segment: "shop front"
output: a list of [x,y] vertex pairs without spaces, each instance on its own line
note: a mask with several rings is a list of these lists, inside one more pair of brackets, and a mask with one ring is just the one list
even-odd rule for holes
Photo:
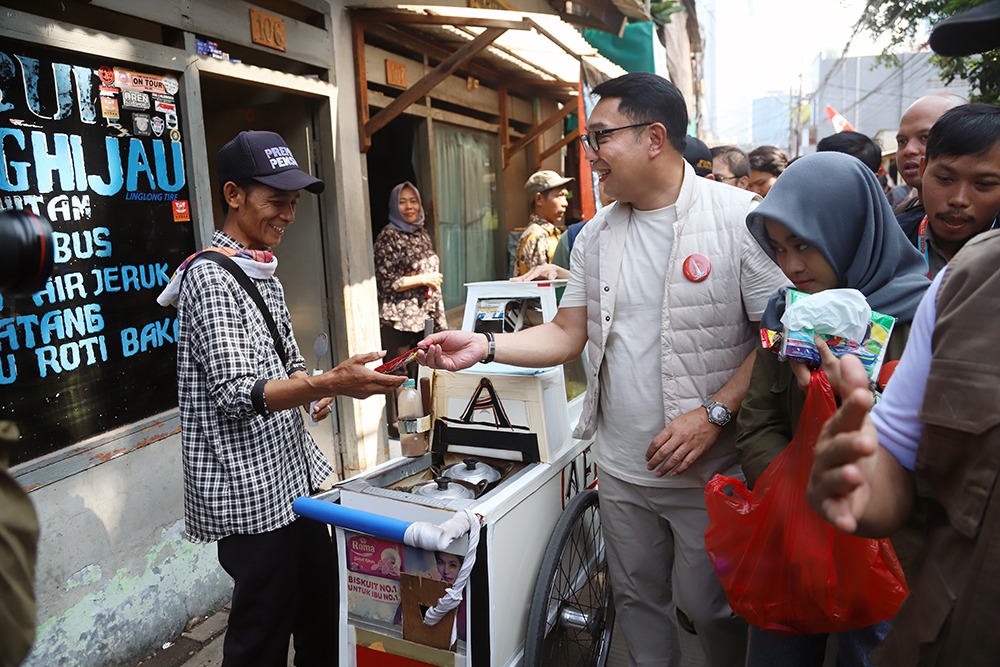
[[[215,151],[243,128],[279,131],[306,168],[328,182],[324,195],[302,197],[295,224],[278,251],[279,269],[300,346],[309,365],[325,369],[352,354],[379,348],[369,236],[355,222],[366,217],[365,186],[355,123],[338,122],[344,106],[353,122],[352,88],[344,101],[337,79],[353,80],[350,67],[338,73],[336,62],[350,62],[350,34],[345,11],[323,2],[245,4],[238,2],[143,3],[108,1],[69,3],[43,1],[5,3],[0,24],[0,209],[28,209],[51,220],[54,229],[55,271],[45,289],[31,297],[5,299],[0,309],[0,419],[14,421],[22,437],[12,446],[12,475],[28,490],[41,522],[37,577],[37,638],[26,664],[128,665],[178,634],[190,618],[220,608],[230,597],[232,583],[218,566],[214,545],[194,545],[183,538],[180,432],[176,391],[176,312],[158,306],[154,300],[181,260],[205,244],[222,221],[215,173]],[[337,420],[313,427],[313,436],[340,472],[364,469],[386,455],[381,397],[364,402],[340,401]],[[330,353],[318,359],[312,343],[321,335],[332,341]]]

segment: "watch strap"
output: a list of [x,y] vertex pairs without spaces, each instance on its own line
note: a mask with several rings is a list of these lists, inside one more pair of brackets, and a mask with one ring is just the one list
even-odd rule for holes
[[481,332],[486,336],[488,343],[488,354],[480,363],[486,364],[490,363],[494,360],[495,354],[495,340],[493,332]]

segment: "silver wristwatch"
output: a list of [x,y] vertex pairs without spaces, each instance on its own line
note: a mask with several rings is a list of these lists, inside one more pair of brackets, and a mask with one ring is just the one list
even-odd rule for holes
[[731,420],[733,416],[731,411],[724,405],[709,398],[702,406],[706,409],[709,422],[718,426],[723,427],[727,425]]

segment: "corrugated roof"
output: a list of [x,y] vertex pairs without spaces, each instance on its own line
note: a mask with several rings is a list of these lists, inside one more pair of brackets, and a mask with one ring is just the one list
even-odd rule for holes
[[395,7],[355,7],[351,8],[383,12],[397,12],[423,17],[437,17],[441,21],[436,24],[417,22],[407,23],[407,29],[421,33],[423,37],[433,39],[453,52],[494,24],[509,28],[478,56],[499,72],[522,78],[526,75],[544,82],[561,82],[574,83],[579,81],[581,61],[605,77],[612,78],[627,72],[603,56],[585,40],[576,28],[554,15],[516,11],[490,10],[451,6],[401,5]]

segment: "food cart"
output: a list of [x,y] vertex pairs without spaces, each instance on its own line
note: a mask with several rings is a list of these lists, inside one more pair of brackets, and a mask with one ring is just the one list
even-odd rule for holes
[[[596,470],[589,453],[592,442],[574,439],[570,433],[580,413],[585,382],[582,360],[565,368],[524,369],[493,362],[458,372],[420,370],[432,378],[431,450],[417,458],[398,457],[336,485],[331,491],[295,502],[297,513],[334,525],[339,557],[340,605],[339,664],[360,667],[386,666],[493,667],[520,665],[605,665],[615,621],[596,491]],[[556,311],[556,292],[563,284],[499,282],[469,284],[463,330],[510,332],[551,320]],[[410,537],[418,530],[434,532],[435,548]]]

